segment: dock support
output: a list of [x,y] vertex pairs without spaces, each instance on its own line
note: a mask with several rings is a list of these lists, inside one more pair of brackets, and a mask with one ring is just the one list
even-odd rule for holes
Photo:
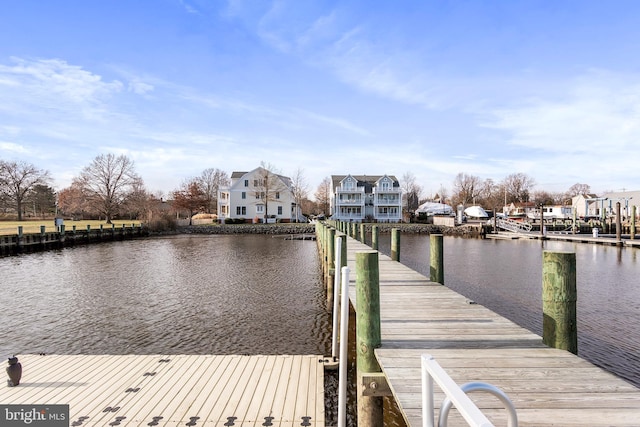
[[636,207],[634,204],[631,208],[631,219],[630,234],[630,238],[631,240],[635,239],[636,229]]
[[365,225],[366,224],[362,223],[360,225],[360,239],[361,243],[366,244],[366,230]]
[[567,350],[578,355],[576,305],[577,296],[576,283],[576,260],[575,253],[569,252],[561,252],[543,251],[543,272],[542,276],[543,288],[543,342],[550,347]]
[[[366,374],[382,371],[375,357],[374,350],[381,346],[380,309],[379,284],[379,267],[377,251],[356,252],[356,339],[358,384],[362,384],[361,379]],[[383,427],[383,398],[379,396],[365,396],[361,391],[357,397],[357,419],[359,427]]]
[[399,262],[400,260],[400,232],[398,228],[393,228],[391,231],[391,260]]
[[444,285],[444,273],[443,250],[443,234],[430,234],[430,281]]
[[334,290],[334,284],[336,272],[335,263],[335,229],[329,226],[327,236],[327,242],[326,240],[327,248],[326,252],[327,254],[327,263],[326,267],[327,271],[326,282],[327,294],[333,294]]
[[616,244],[619,246],[623,245],[622,244],[622,236],[621,238],[622,232],[621,209],[621,204],[620,202],[616,202]]
[[378,250],[379,240],[379,229],[377,225],[373,225],[372,228],[371,246],[373,250]]

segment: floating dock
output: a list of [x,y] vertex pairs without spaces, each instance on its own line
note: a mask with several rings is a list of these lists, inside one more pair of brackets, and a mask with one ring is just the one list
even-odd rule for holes
[[0,387],[0,404],[68,404],[70,411],[70,426],[241,426],[324,426],[324,368],[322,356],[308,355],[301,356],[179,355],[22,355],[18,358],[23,367],[22,381],[15,387]]
[[[431,354],[458,385],[477,381],[490,383],[505,392],[515,405],[520,426],[640,426],[640,389],[604,370],[567,351],[547,347],[542,342],[542,338],[455,292],[429,279],[385,255],[379,253],[381,346],[375,350],[375,354],[406,423],[410,426],[421,426],[421,354]],[[507,413],[502,403],[490,394],[474,392],[469,395],[489,419],[497,425],[507,425]],[[347,263],[350,269],[350,300],[355,308],[355,259],[357,251],[371,251],[370,247],[352,238],[347,238]],[[467,425],[456,410],[449,413],[449,426]],[[436,386],[436,409],[445,396]]]

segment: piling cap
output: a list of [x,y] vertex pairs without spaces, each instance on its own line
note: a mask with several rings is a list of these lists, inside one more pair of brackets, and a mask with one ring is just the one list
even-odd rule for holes
[[10,365],[14,365],[18,363],[18,358],[15,356],[13,356],[8,358],[8,364]]

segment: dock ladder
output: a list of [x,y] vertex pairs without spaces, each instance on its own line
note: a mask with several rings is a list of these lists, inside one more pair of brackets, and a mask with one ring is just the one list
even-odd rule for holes
[[489,427],[493,425],[466,394],[473,391],[484,391],[494,395],[504,404],[508,412],[508,427],[518,427],[517,415],[514,405],[504,392],[491,384],[479,382],[473,382],[458,386],[431,355],[423,354],[421,358],[422,378],[422,411],[423,427],[435,427],[434,420],[434,404],[433,400],[434,392],[433,382],[437,383],[447,396],[442,404],[438,421],[438,427],[447,427],[447,420],[450,408],[454,405],[465,420],[470,426],[481,427]]

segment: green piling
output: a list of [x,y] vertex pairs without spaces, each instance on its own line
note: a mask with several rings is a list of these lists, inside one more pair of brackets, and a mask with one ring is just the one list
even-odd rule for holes
[[400,233],[399,229],[395,228],[394,227],[391,231],[391,260],[399,262],[400,260]]
[[372,238],[371,244],[372,242],[371,246],[373,250],[378,250],[379,240],[379,229],[377,225],[373,225],[375,226],[372,226],[372,235],[371,240]]
[[430,281],[444,285],[443,239],[443,234],[430,234]]
[[[380,316],[379,273],[378,251],[364,251],[356,253],[356,337],[358,384],[362,383],[363,374],[382,372],[374,354],[374,349],[381,346]],[[379,396],[365,396],[360,393],[357,397],[357,422],[359,427],[383,427],[383,398]]]
[[542,276],[543,294],[543,342],[550,347],[564,349],[578,355],[577,336],[577,326],[576,303],[577,299],[576,280],[576,260],[575,253],[569,252],[561,252],[543,251],[543,272]]

